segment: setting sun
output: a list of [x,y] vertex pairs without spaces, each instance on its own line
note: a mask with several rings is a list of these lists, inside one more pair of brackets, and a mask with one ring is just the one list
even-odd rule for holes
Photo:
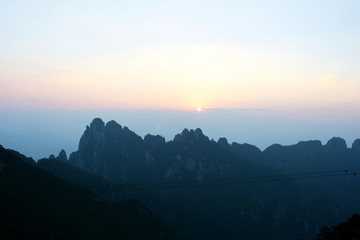
[[197,107],[197,111],[199,112],[203,110],[202,109],[201,107]]

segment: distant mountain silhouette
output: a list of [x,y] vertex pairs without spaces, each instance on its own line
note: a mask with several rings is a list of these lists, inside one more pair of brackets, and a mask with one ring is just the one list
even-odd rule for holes
[[261,158],[250,158],[260,164],[265,165],[282,172],[288,174],[306,172],[310,172],[327,171],[331,175],[334,170],[346,171],[356,169],[356,171],[346,176],[334,176],[325,178],[301,180],[302,185],[315,189],[327,198],[333,199],[341,203],[341,208],[336,210],[340,212],[358,212],[360,209],[360,195],[356,194],[360,181],[359,177],[354,176],[360,169],[360,150],[356,147],[359,141],[355,141],[351,148],[347,148],[345,140],[338,137],[334,137],[323,146],[320,141],[315,141],[299,142],[298,144],[287,146],[273,145],[263,151]]
[[[215,222],[218,231],[211,229],[204,231],[205,225],[198,224],[195,230],[187,219],[179,220],[178,209],[172,212],[154,207],[154,211],[188,239],[203,237],[210,239],[237,239],[241,238],[252,239],[268,238],[287,239],[295,234],[300,237],[310,237],[315,235],[320,226],[338,221],[360,210],[360,200],[357,196],[349,200],[334,196],[334,192],[328,182],[336,184],[338,190],[345,183],[349,184],[343,190],[343,194],[357,185],[358,179],[351,174],[347,177],[327,178],[279,181],[253,181],[262,176],[277,176],[284,174],[328,171],[354,168],[358,167],[359,157],[359,140],[355,141],[351,149],[347,148],[344,140],[340,138],[333,138],[324,146],[318,141],[301,142],[292,146],[273,145],[262,152],[256,147],[248,144],[228,143],[224,137],[217,141],[211,140],[199,129],[191,130],[185,129],[171,141],[167,142],[160,136],[147,135],[143,139],[126,127],[122,127],[113,120],[105,124],[101,119],[97,118],[86,129],[80,140],[78,150],[70,155],[68,163],[92,174],[96,174],[119,184],[135,184],[133,187],[146,185],[146,190],[164,201],[177,205],[179,209]],[[209,182],[220,181],[224,179],[254,179],[242,184],[208,185]],[[170,186],[151,188],[155,183],[167,184],[176,183],[180,186],[186,183],[193,183],[191,187],[174,187]],[[154,203],[147,203],[150,208]]]
[[[111,203],[98,200],[94,194],[87,190],[60,179],[46,171],[40,169],[34,161],[14,151],[7,150],[0,146],[0,239],[101,239],[180,239],[166,227],[138,200],[129,200],[121,202]],[[58,162],[63,163],[61,156]],[[56,162],[56,159],[50,161]]]

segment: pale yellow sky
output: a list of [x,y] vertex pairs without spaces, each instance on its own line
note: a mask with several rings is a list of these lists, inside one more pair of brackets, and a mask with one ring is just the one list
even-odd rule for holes
[[199,106],[203,108],[257,108],[268,109],[341,107],[360,106],[360,83],[354,76],[343,74],[347,70],[333,62],[320,61],[320,57],[314,55],[295,52],[272,51],[231,45],[199,44],[172,44],[151,46],[88,57],[76,57],[71,59],[62,56],[30,55],[4,56],[0,57],[0,80],[1,78],[0,99],[2,104],[39,108],[71,109],[106,108],[121,109],[138,108],[191,110]]
[[0,41],[0,108],[35,109],[154,109],[193,110],[200,106],[205,109],[216,108],[256,108],[276,110],[311,109],[337,109],[346,108],[357,110],[360,106],[360,39],[359,1],[339,1],[333,0],[316,2],[308,0],[298,1],[266,1],[262,0],[246,1],[174,1],[158,0],[149,2],[140,0],[127,3],[116,1],[103,2],[93,1],[62,1],[54,2],[13,0],[15,1],[0,1],[0,30],[2,34]]

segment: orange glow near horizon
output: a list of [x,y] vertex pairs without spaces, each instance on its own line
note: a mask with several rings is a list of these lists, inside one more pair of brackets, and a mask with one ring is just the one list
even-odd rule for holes
[[[266,52],[233,46],[211,45],[184,45],[149,46],[139,49],[76,60],[63,59],[59,57],[47,58],[34,56],[30,63],[28,58],[5,61],[0,70],[0,79],[10,79],[0,84],[0,108],[11,105],[20,107],[66,109],[167,109],[192,111],[200,107],[205,108],[294,108],[346,106],[358,106],[360,102],[360,84],[356,81],[344,77],[318,71],[315,63],[307,64],[308,59],[303,56],[292,56],[291,54]],[[46,62],[46,72],[41,68]]]

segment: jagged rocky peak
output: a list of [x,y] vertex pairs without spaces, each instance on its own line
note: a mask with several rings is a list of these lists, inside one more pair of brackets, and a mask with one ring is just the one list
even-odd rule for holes
[[182,138],[185,138],[189,136],[190,132],[187,128],[185,128],[180,135]]
[[181,134],[177,134],[174,139],[174,141],[199,141],[204,140],[209,141],[209,138],[203,134],[202,130],[200,128],[196,128],[194,131],[193,129],[189,130],[186,127],[182,132]]
[[182,132],[183,133],[175,135],[174,140],[175,141],[182,141],[187,138],[188,134],[189,136],[189,131],[186,127]]
[[55,154],[51,154],[48,158],[51,160],[55,160],[56,159],[54,155]]
[[343,139],[339,137],[334,137],[330,139],[325,146],[327,148],[331,150],[339,151],[346,150],[347,148],[346,141]]
[[110,120],[110,121],[106,123],[106,127],[109,128],[122,128],[120,124],[119,124],[115,121],[114,120]]
[[79,151],[93,149],[97,148],[100,149],[104,149],[109,144],[119,144],[120,141],[126,142],[130,142],[134,143],[134,141],[141,142],[142,138],[128,128],[127,127],[123,127],[113,120],[110,121],[105,124],[102,119],[96,117],[86,129],[81,138],[79,144]]
[[118,138],[122,135],[123,130],[122,126],[117,123],[116,121],[112,120],[108,122],[107,122],[104,129],[105,135],[108,140],[112,141]]
[[[205,137],[205,136],[200,128],[196,128],[194,131],[194,136],[198,138],[201,137]],[[190,131],[190,132],[191,133],[193,130]]]
[[70,164],[74,164],[74,160],[75,162],[79,157],[79,152],[77,151],[70,153],[69,157],[68,161],[69,159]]
[[155,135],[147,134],[144,138],[145,143],[151,145],[160,145],[165,144],[165,138],[159,135]]
[[90,125],[91,126],[87,126],[85,131],[80,140],[79,145],[79,150],[86,150],[88,146],[102,142],[104,138],[104,134],[105,124],[102,119],[98,118],[94,118]]
[[119,124],[113,120],[112,120],[108,122],[107,122],[105,126],[105,132],[106,130],[107,134],[112,135],[117,135],[121,133],[126,127],[123,129],[120,124]]
[[224,137],[220,137],[222,138],[219,138],[217,143],[222,147],[225,148],[229,148],[230,146],[226,138]]
[[356,139],[353,143],[352,146],[352,150],[359,151],[360,151],[360,139]]
[[62,149],[59,153],[59,154],[56,158],[56,160],[61,161],[67,161],[67,155],[64,149]]
[[101,118],[97,118],[93,119],[93,120],[90,125],[90,128],[97,129],[103,129],[105,125],[105,124]]

